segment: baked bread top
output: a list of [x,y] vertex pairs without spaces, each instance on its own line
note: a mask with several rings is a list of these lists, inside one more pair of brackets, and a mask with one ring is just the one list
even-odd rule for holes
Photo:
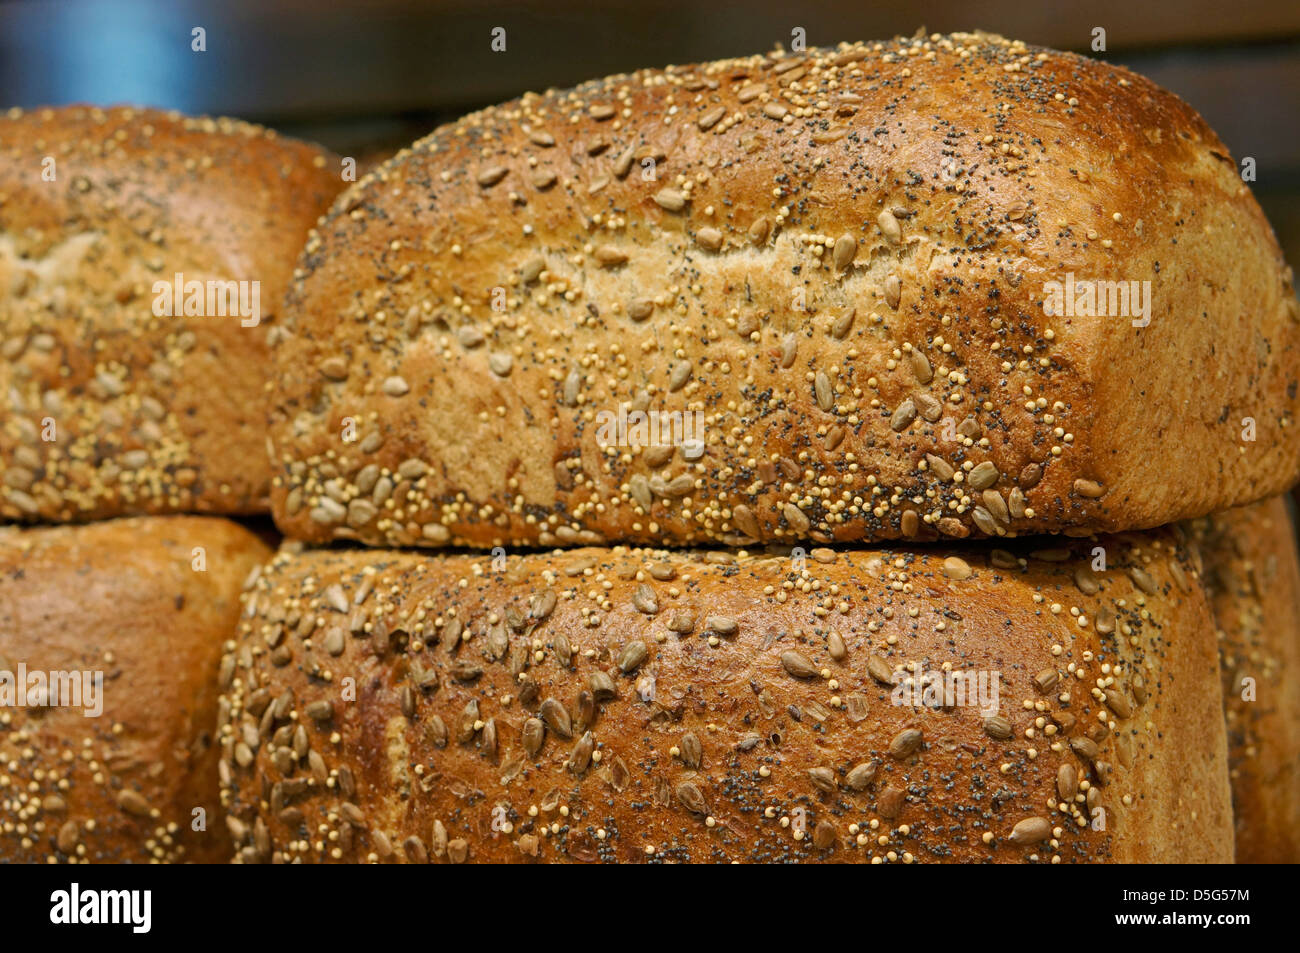
[[1232,826],[1215,639],[1194,549],[1175,530],[1013,551],[921,547],[779,555],[588,548],[504,557],[284,547],[251,589],[237,639],[222,662],[222,780],[239,859],[246,862],[752,861],[925,862],[1231,862]]
[[0,521],[78,521],[135,513],[200,512],[245,513],[265,510],[269,477],[265,445],[266,326],[277,316],[294,263],[308,230],[343,185],[336,164],[320,149],[236,120],[187,117],[148,109],[75,107],[9,111],[0,117],[0,510]]
[[1206,580],[1217,625],[1228,736],[1229,769],[1234,803],[1236,859],[1239,863],[1300,863],[1300,802],[1294,794],[1300,785],[1300,644],[1300,568],[1295,530],[1285,497],[1277,497],[1267,502],[1220,513],[1195,522],[1192,530],[1205,548]]
[[[782,542],[1089,532],[1155,526],[1281,491],[1300,475],[1300,435],[1294,423],[1300,350],[1292,281],[1271,231],[1222,142],[1183,101],[1125,69],[984,34],[957,34],[758,56],[615,76],[567,90],[528,95],[438,129],[345,192],[307,244],[274,339],[273,506],[282,529],[307,541],[347,538],[381,545]],[[1090,306],[1083,288],[1095,281],[1114,283]]]
[[219,659],[240,615],[240,588],[272,552],[253,533],[225,519],[180,516],[132,518],[64,527],[0,527],[0,729],[0,863],[219,861],[229,859],[229,839],[220,814],[215,737]]

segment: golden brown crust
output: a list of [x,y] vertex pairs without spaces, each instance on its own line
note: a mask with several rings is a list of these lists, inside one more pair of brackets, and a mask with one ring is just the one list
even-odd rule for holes
[[[217,861],[229,856],[229,840],[217,809],[217,760],[212,738],[217,719],[217,670],[222,647],[238,620],[240,586],[271,552],[254,535],[228,520],[200,517],[146,517],[59,528],[0,528],[0,671],[14,673],[102,672],[102,712],[95,718],[72,706],[0,707],[0,862],[88,862]],[[206,831],[193,830],[195,808],[206,811]],[[207,571],[194,570],[201,555]]]
[[1241,863],[1300,863],[1300,713],[1300,570],[1294,529],[1284,496],[1263,503],[1226,512],[1198,522],[1193,530],[1205,540],[1207,581],[1218,626],[1223,686],[1227,719],[1229,763],[1236,823],[1236,860]]
[[[1222,143],[1187,104],[1125,69],[980,34],[924,38],[638,72],[508,102],[437,130],[348,190],[307,244],[275,343],[273,510],[287,533],[313,542],[348,537],[373,545],[670,543],[873,539],[1147,528],[1282,491],[1300,472],[1300,428],[1294,426],[1300,339],[1289,275],[1268,225]],[[1044,314],[1047,282],[1150,281],[1151,320]],[[703,452],[693,459],[677,433],[660,446],[601,446],[600,424],[624,409],[683,426],[703,414]]]
[[[246,513],[266,510],[265,382],[269,364],[265,326],[277,313],[306,233],[342,185],[337,168],[320,149],[243,122],[128,108],[75,107],[10,112],[0,117],[0,403],[0,521],[79,521],[127,514],[185,512]],[[155,281],[172,282],[179,272],[185,281],[259,282],[261,322],[235,316],[155,316]]]
[[[241,861],[500,861],[1187,862],[1232,860],[1232,831],[1222,713],[1211,618],[1192,553],[1172,530],[1038,551],[921,550],[812,551],[802,569],[789,557],[593,548],[493,558],[376,551],[309,551],[287,544],[251,590],[237,646],[223,661],[222,794]],[[987,706],[917,707],[891,705],[892,685],[908,663],[913,680],[945,667],[999,686],[1000,723]],[[1109,568],[1092,573],[1093,546],[1103,547]]]

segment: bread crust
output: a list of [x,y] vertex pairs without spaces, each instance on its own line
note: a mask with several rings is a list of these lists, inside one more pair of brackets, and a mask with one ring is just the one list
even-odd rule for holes
[[[787,556],[590,548],[500,557],[381,551],[309,551],[287,543],[251,591],[237,644],[223,661],[222,794],[241,862],[786,862],[1230,862],[1233,840],[1213,624],[1191,550],[1174,530],[988,554],[969,549],[813,551],[802,568]],[[989,706],[963,704],[954,684],[940,684],[935,707],[892,704],[894,686],[907,670],[914,681],[945,667],[999,684],[1000,724]],[[1104,549],[1109,569],[1093,573],[1094,546]]]
[[[276,319],[301,243],[343,184],[332,157],[315,146],[280,138],[267,129],[234,120],[187,117],[148,109],[75,107],[9,112],[0,117],[0,402],[0,521],[69,522],[145,513],[265,513],[270,472],[266,459],[267,326]],[[184,301],[158,315],[155,282],[174,284],[178,273],[184,282],[256,282],[259,313],[253,313],[253,283],[244,287],[248,316],[184,314]]]
[[[381,546],[752,543],[1098,532],[1152,527],[1278,493],[1300,477],[1300,430],[1295,425],[1300,334],[1290,276],[1269,226],[1222,142],[1185,102],[1125,69],[984,34],[958,34],[647,70],[517,99],[436,130],[345,192],[308,242],[274,341],[273,512],[286,533],[305,540],[353,539]],[[1150,282],[1150,323],[1138,328],[1128,316],[1045,315],[1049,285],[1049,281]],[[648,414],[666,433],[601,434],[619,415]],[[701,413],[702,448],[682,439]]]
[[1206,547],[1207,582],[1217,623],[1228,734],[1229,769],[1234,803],[1236,859],[1239,863],[1300,863],[1300,805],[1295,792],[1300,789],[1300,689],[1295,685],[1300,668],[1300,560],[1297,556],[1295,528],[1284,496],[1223,513],[1199,521],[1194,529]]
[[[239,588],[272,552],[251,533],[227,520],[201,517],[143,517],[66,527],[40,528],[0,527],[0,672],[100,672],[102,712],[94,718],[71,706],[0,707],[0,863],[221,861],[229,856],[230,844],[219,810],[215,734],[219,658],[239,616]],[[196,808],[205,811],[205,830],[193,830]],[[198,546],[207,569],[195,571]]]

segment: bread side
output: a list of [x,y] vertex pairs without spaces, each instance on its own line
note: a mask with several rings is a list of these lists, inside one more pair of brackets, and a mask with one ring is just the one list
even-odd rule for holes
[[[219,658],[238,618],[240,585],[271,553],[253,534],[226,520],[199,517],[151,517],[56,528],[0,528],[0,738],[0,863],[220,861],[229,857],[230,841],[219,815],[215,734]],[[78,673],[79,696],[54,685],[73,686],[71,676],[56,683],[47,673]],[[21,698],[13,694],[22,673],[32,692]],[[201,807],[204,830],[193,829]]]
[[[1126,69],[977,33],[745,58],[610,77],[569,90],[528,95],[437,130],[348,190],[307,243],[275,342],[273,511],[284,530],[303,540],[354,539],[381,546],[444,545],[843,541],[1111,531],[1154,526],[1280,492],[1300,475],[1300,437],[1294,422],[1299,331],[1290,275],[1267,223],[1222,143],[1187,104]],[[1089,306],[1085,281],[1125,282]]]
[[1297,558],[1295,530],[1283,496],[1264,503],[1237,509],[1202,520],[1193,530],[1205,540],[1207,581],[1218,626],[1223,685],[1227,717],[1229,763],[1236,824],[1236,860],[1243,863],[1300,863],[1300,804],[1294,794],[1300,786],[1300,691],[1295,684],[1300,668],[1300,562]]
[[[1108,568],[1092,572],[1096,551],[1077,545],[1032,553],[876,550],[792,557],[595,548],[503,557],[425,556],[409,552],[281,550],[250,592],[237,643],[223,661],[222,793],[241,862],[727,862],[1191,862],[1232,860],[1232,826],[1213,628],[1192,552],[1171,532],[1101,540]],[[899,684],[917,687],[917,700],[894,694]]]
[[269,477],[265,436],[265,384],[269,371],[266,330],[278,315],[296,256],[310,228],[342,185],[336,166],[320,149],[235,120],[194,118],[149,109],[76,107],[15,111],[0,116],[0,352],[0,521],[80,521],[128,514],[183,512],[242,513],[265,511]]

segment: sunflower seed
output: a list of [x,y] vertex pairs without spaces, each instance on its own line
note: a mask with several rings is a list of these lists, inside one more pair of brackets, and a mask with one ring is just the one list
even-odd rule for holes
[[548,728],[556,734],[565,739],[571,738],[572,734],[571,720],[568,712],[554,697],[548,697],[540,707],[539,713]]
[[658,613],[659,607],[656,592],[647,584],[642,583],[638,586],[633,595],[632,600],[634,607],[643,614],[652,615]]
[[847,774],[844,781],[844,787],[851,791],[859,792],[865,789],[876,777],[880,762],[874,761],[862,762],[854,766]]
[[1097,743],[1091,739],[1086,737],[1080,737],[1078,738],[1072,738],[1069,743],[1072,751],[1083,760],[1090,763],[1096,760],[1100,752]]
[[837,785],[834,771],[828,767],[816,767],[808,771],[809,778],[817,789],[830,794],[836,790]]
[[701,116],[698,121],[698,125],[701,131],[707,131],[717,124],[726,114],[726,106],[719,106],[710,110]]
[[1084,595],[1095,595],[1100,588],[1097,578],[1089,566],[1081,565],[1075,569],[1073,577],[1076,586]]
[[947,483],[951,480],[955,473],[954,468],[945,460],[933,454],[926,454],[925,457],[929,471],[941,482]]
[[897,244],[901,239],[901,228],[894,214],[888,210],[884,210],[879,215],[877,221],[881,231],[887,241],[893,244]]
[[670,463],[675,455],[676,448],[671,445],[654,445],[646,448],[643,455],[647,465],[653,469],[660,469]]
[[1015,825],[1009,837],[1010,842],[1019,845],[1027,845],[1036,844],[1048,839],[1051,834],[1051,825],[1048,819],[1040,817],[1033,817],[1022,820]]
[[867,666],[868,674],[880,684],[893,686],[894,682],[893,668],[885,658],[874,654],[869,657]]
[[654,201],[661,207],[669,211],[678,212],[684,209],[686,202],[686,196],[680,191],[669,188],[663,188],[654,197]]
[[782,339],[782,347],[781,366],[785,369],[792,367],[796,358],[798,343],[796,333],[790,332]]
[[950,578],[956,580],[963,580],[967,579],[972,575],[973,571],[970,565],[964,560],[959,557],[953,556],[944,559],[942,566],[944,574]]
[[508,173],[508,168],[500,165],[496,165],[481,169],[477,175],[477,181],[480,186],[486,188],[496,184],[502,180]]
[[983,726],[986,733],[991,737],[998,740],[1006,740],[1010,738],[1012,734],[1012,727],[1008,719],[999,715],[994,715],[985,719]]
[[693,782],[688,781],[679,784],[676,790],[676,798],[682,806],[693,813],[703,815],[708,813],[707,801],[698,786]]
[[890,274],[886,279],[884,285],[884,293],[887,304],[893,309],[897,310],[901,302],[901,281],[898,276]]
[[617,665],[624,674],[629,674],[635,671],[646,659],[648,652],[647,645],[643,641],[637,640],[627,644],[620,653]]
[[1012,518],[1017,519],[1024,518],[1027,504],[1023,491],[1017,486],[1012,488],[1007,496],[1007,508],[1009,513]]
[[126,813],[134,816],[145,817],[151,815],[151,809],[146,799],[138,793],[129,789],[123,789],[117,796],[118,806]]
[[678,744],[681,762],[687,767],[697,771],[701,767],[703,754],[702,745],[695,733],[688,732],[682,736]]
[[543,746],[545,734],[545,726],[542,721],[536,718],[528,718],[523,725],[522,740],[525,751],[530,758],[536,757]]
[[1064,802],[1072,802],[1078,791],[1078,771],[1072,764],[1063,763],[1058,770],[1056,786],[1059,797]]
[[749,507],[743,504],[737,504],[732,510],[732,520],[736,527],[747,536],[757,540],[762,536],[757,518]]
[[569,760],[570,769],[576,774],[583,774],[591,764],[591,759],[594,749],[594,741],[591,731],[586,731],[574,747]]
[[818,669],[801,653],[791,650],[784,651],[780,658],[784,668],[791,675],[797,678],[810,678],[818,675]]
[[923,733],[921,729],[909,728],[898,733],[891,741],[889,748],[889,754],[897,760],[905,760],[920,749],[923,739]]
[[1144,570],[1138,567],[1129,567],[1128,574],[1135,585],[1144,593],[1150,595],[1154,595],[1158,590],[1158,586],[1153,578]]
[[695,622],[695,618],[693,614],[685,610],[677,609],[670,614],[667,624],[667,628],[671,631],[680,635],[690,634],[694,630]]
[[856,238],[849,234],[844,234],[838,238],[834,244],[832,256],[834,267],[838,270],[844,270],[852,263],[856,256],[858,247]]
[[1085,479],[1076,479],[1073,484],[1073,488],[1076,494],[1091,499],[1096,499],[1104,495],[1105,490],[1098,482]]
[[723,235],[718,229],[710,227],[700,228],[696,235],[696,241],[700,246],[709,251],[717,252],[721,249],[723,242]]
[[830,849],[835,843],[836,839],[836,831],[834,825],[826,819],[818,822],[814,829],[813,836],[813,846],[822,850]]
[[1133,713],[1132,707],[1127,698],[1120,692],[1113,689],[1107,689],[1104,693],[1107,705],[1119,718],[1126,719],[1131,718]]
[[801,536],[807,533],[811,525],[810,521],[800,508],[792,503],[786,503],[783,508],[783,514],[790,528],[797,534]]
[[998,481],[1000,474],[995,465],[988,460],[974,467],[967,476],[967,485],[973,490],[980,491],[993,486]]
[[903,432],[913,421],[917,414],[916,405],[910,397],[900,402],[890,418],[890,426],[896,432]]
[[930,382],[933,377],[933,369],[926,355],[919,350],[913,349],[910,355],[910,363],[915,376],[920,383],[925,384]]
[[738,623],[735,617],[719,615],[707,616],[705,623],[706,629],[711,632],[720,635],[734,635],[738,629]]
[[998,535],[999,526],[987,509],[981,506],[976,506],[972,511],[972,518],[978,527],[985,535],[992,536]]
[[631,319],[635,321],[643,321],[651,316],[655,307],[654,300],[647,298],[634,299],[628,306],[628,314]]
[[853,325],[856,313],[856,309],[850,306],[836,318],[831,327],[831,333],[834,338],[838,339],[842,339],[846,336]]
[[1009,526],[1010,516],[1007,505],[999,492],[993,489],[985,489],[982,494],[982,499],[985,507],[997,524],[1004,527]]

